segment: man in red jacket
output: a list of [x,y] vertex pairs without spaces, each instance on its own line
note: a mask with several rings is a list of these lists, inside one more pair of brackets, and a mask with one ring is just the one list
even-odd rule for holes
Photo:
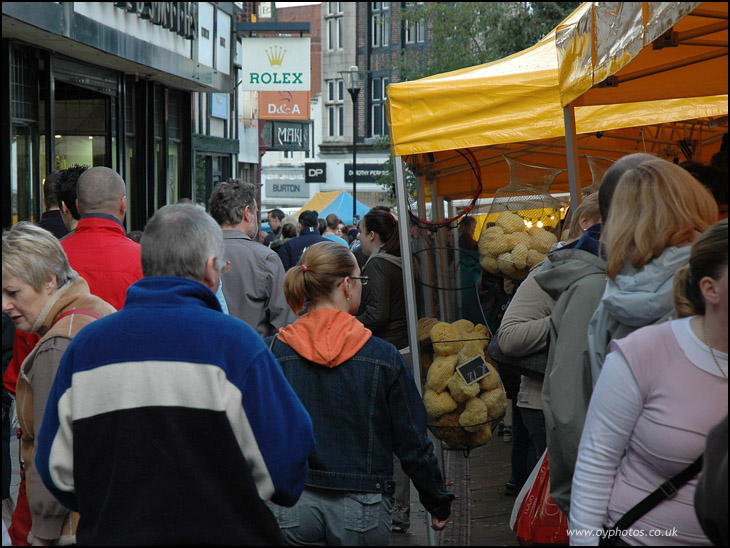
[[70,265],[88,282],[91,293],[105,300],[117,309],[122,309],[125,300],[127,289],[131,284],[143,277],[140,254],[140,245],[127,238],[123,222],[125,216],[127,204],[125,183],[119,174],[107,167],[94,167],[84,172],[78,180],[77,195],[77,206],[81,217],[74,233],[65,238],[61,243],[68,257]]

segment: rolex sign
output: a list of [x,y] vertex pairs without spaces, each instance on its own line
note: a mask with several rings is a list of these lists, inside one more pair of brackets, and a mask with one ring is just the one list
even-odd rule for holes
[[242,62],[243,76],[241,85],[244,90],[259,91],[310,91],[311,56],[310,51],[310,38],[242,38]]

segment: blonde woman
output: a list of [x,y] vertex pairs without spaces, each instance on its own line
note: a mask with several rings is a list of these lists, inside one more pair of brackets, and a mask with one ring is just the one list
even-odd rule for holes
[[[680,268],[674,277],[674,301],[680,319],[639,329],[627,337],[613,342],[592,396],[581,439],[572,487],[570,515],[571,544],[596,545],[602,528],[613,528],[622,516],[665,482],[684,470],[704,452],[706,433],[727,415],[728,403],[727,359],[728,342],[728,225],[725,219],[700,235],[692,247],[688,266]],[[694,496],[697,480],[695,476],[675,494],[639,517],[618,535],[623,543],[631,545],[712,545],[701,529],[695,512]]]
[[34,465],[37,435],[41,425],[50,389],[63,354],[73,338],[82,328],[99,317],[112,313],[115,309],[108,303],[89,293],[88,284],[70,266],[60,243],[50,232],[26,222],[20,222],[2,236],[2,311],[8,314],[19,331],[39,334],[41,338],[21,366],[16,389],[17,413],[22,432],[21,447],[25,482],[32,523],[28,541],[36,545],[47,545],[51,543],[69,544],[75,542],[75,529],[79,517],[61,505],[45,487]]
[[605,246],[607,283],[603,297],[589,324],[588,335],[593,383],[595,385],[612,339],[623,337],[640,327],[668,319],[674,310],[672,298],[672,282],[674,273],[688,263],[691,244],[697,235],[713,224],[718,218],[718,207],[710,192],[683,168],[662,159],[654,159],[642,163],[623,174],[616,187],[611,203],[610,213],[604,223],[601,239]]

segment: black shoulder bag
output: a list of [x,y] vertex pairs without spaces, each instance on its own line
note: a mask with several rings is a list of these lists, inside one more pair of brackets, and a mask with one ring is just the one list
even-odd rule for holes
[[665,482],[657,489],[636,505],[620,518],[613,527],[604,530],[599,543],[600,546],[609,546],[624,545],[622,538],[622,532],[626,530],[641,517],[665,500],[674,497],[680,488],[693,478],[701,471],[703,459],[703,455],[700,455],[692,464],[669,480]]

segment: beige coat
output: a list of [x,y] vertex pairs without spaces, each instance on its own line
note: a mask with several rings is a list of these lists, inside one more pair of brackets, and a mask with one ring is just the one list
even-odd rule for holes
[[113,307],[101,299],[89,293],[89,286],[82,277],[60,288],[52,295],[36,321],[37,332],[42,338],[22,363],[16,387],[16,400],[19,423],[22,431],[21,446],[27,494],[32,520],[32,526],[29,538],[58,539],[55,544],[69,544],[75,542],[75,532],[78,516],[59,504],[45,487],[34,467],[36,435],[41,426],[48,396],[57,370],[64,352],[75,335],[96,318],[78,311],[58,319],[58,317],[71,310],[85,310],[103,317],[115,311]]

